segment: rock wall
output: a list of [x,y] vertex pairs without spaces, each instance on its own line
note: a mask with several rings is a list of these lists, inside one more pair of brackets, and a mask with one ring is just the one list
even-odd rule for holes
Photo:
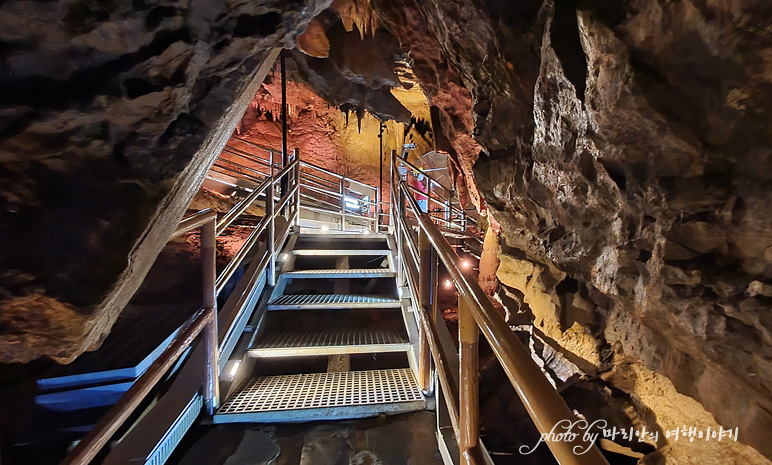
[[332,0],[235,2],[229,1],[110,1],[75,0],[63,2],[3,1],[0,11],[0,224],[0,362],[24,362],[44,355],[64,363],[100,343],[152,264],[203,179],[204,174],[227,140],[282,46],[291,46],[309,20],[329,5]]
[[[379,20],[410,53],[411,68],[429,98],[437,145],[448,149],[463,169],[476,206],[493,210],[492,223],[501,225],[499,297],[512,324],[531,323],[537,339],[559,350],[548,370],[587,377],[627,395],[639,424],[662,432],[683,425],[740,427],[741,440],[771,456],[764,438],[770,426],[768,335],[768,254],[770,226],[763,213],[769,204],[764,171],[747,168],[766,164],[763,103],[766,99],[764,70],[752,64],[766,59],[764,55],[742,57],[742,50],[766,49],[766,37],[752,20],[753,4],[727,9],[714,5],[628,3],[611,9],[589,2],[522,2],[517,5],[463,2],[401,1],[375,3]],[[662,440],[647,462],[710,462],[726,454],[748,463],[767,463],[757,452],[740,444],[689,447]]]
[[[772,458],[768,435],[772,428],[772,321],[769,317],[772,237],[769,125],[771,38],[764,23],[772,12],[765,2],[661,1],[527,1],[523,2],[407,0],[377,3],[385,23],[395,28],[413,13],[412,35],[394,32],[408,49],[419,51],[423,44],[438,43],[442,57],[428,60],[430,69],[447,61],[471,95],[475,139],[485,150],[459,152],[459,157],[474,162],[473,180],[501,229],[500,294],[519,304],[540,335],[560,350],[586,376],[598,376],[643,404],[644,392],[671,382],[680,394],[697,400],[721,425],[740,428],[740,440]],[[652,375],[639,384],[622,382],[613,374],[631,365],[665,375],[670,380]],[[695,423],[685,411],[667,414],[670,422]],[[673,455],[668,460],[699,463],[699,456]],[[424,86],[431,88],[436,82],[416,71]]]
[[[287,87],[288,119],[288,145],[291,149],[299,149],[301,159],[373,186],[379,186],[379,158],[380,152],[379,125],[382,121],[367,110],[358,115],[353,111],[343,111],[316,94],[305,82],[288,80]],[[238,126],[238,136],[263,146],[281,149],[281,86],[280,75],[276,69],[261,86]],[[406,124],[384,119],[383,141],[384,187],[383,199],[389,200],[389,168],[392,149],[400,152],[404,142],[414,142],[417,148],[410,153],[411,160],[433,149],[433,133],[430,125]],[[413,123],[423,115],[428,118],[429,110],[425,95],[416,87],[410,90],[391,91],[397,95],[395,100],[410,108]],[[294,67],[292,60],[288,60],[287,68]]]

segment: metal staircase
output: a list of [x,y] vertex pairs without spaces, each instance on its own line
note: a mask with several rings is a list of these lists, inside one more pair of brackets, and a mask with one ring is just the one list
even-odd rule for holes
[[[392,255],[385,236],[359,235],[305,234],[292,241],[294,248],[284,252],[287,257],[269,301],[261,332],[251,342],[247,355],[256,361],[257,373],[261,363],[284,358],[295,358],[295,365],[305,371],[250,377],[226,400],[212,420],[216,423],[245,422],[294,422],[325,419],[346,419],[422,410],[427,406],[411,366],[416,366],[406,322],[413,317],[398,297]],[[313,372],[314,368],[325,368],[324,358],[328,359],[325,372]],[[339,249],[341,242],[347,243],[348,249]],[[382,361],[383,354],[391,355]]]
[[[435,411],[437,447],[445,465],[493,463],[479,436],[478,340],[483,336],[541,433],[548,433],[556,424],[576,418],[467,270],[462,257],[477,256],[480,244],[468,247],[476,238],[463,209],[451,192],[430,177],[423,191],[407,182],[419,169],[392,153],[389,202],[378,204],[380,190],[300,160],[297,153],[283,155],[279,164],[273,151],[241,140],[240,149],[229,144],[207,178],[226,187],[231,196],[241,193],[242,200],[222,217],[206,209],[183,220],[174,233],[177,237],[200,228],[204,303],[167,347],[65,459],[63,465],[86,464],[96,460],[103,465],[164,464],[183,442],[191,427],[228,423],[277,423],[351,419],[429,409]],[[265,214],[242,247],[218,276],[215,266],[216,237],[256,201],[265,207]],[[550,440],[546,443],[560,464],[606,464],[598,448],[583,440]],[[441,269],[457,291],[459,327],[457,342],[450,334],[438,305],[438,283]],[[414,194],[427,199],[419,205]],[[232,279],[237,280],[231,289],[225,285]]]

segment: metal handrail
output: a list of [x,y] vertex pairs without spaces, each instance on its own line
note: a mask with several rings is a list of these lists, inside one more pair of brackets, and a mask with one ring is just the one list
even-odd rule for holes
[[265,179],[262,184],[252,191],[252,192],[229,211],[217,222],[216,233],[218,236],[228,228],[230,224],[248,209],[260,195],[263,195],[270,182],[270,179]]
[[[219,403],[219,354],[216,297],[241,263],[262,233],[268,228],[273,240],[275,218],[282,215],[291,200],[298,204],[299,161],[297,157],[277,173],[273,173],[273,152],[269,148],[271,173],[251,194],[236,205],[218,222],[216,212],[206,209],[182,220],[171,235],[170,240],[200,228],[202,233],[200,237],[204,284],[203,307],[191,317],[181,331],[158,358],[107,413],[102,419],[65,458],[61,465],[83,465],[92,461],[163,377],[203,332],[206,345],[206,374],[203,387],[204,406],[208,414],[213,415]],[[261,195],[267,193],[266,214],[245,243],[220,274],[216,277],[216,238]],[[290,187],[274,208],[273,192],[276,184],[286,175],[290,178]],[[277,253],[271,242],[261,263],[267,260],[269,265],[275,264]],[[294,209],[290,222],[297,221],[298,208]],[[270,272],[275,274],[275,268],[270,266]],[[269,276],[272,285],[276,281]]]
[[[253,168],[238,163],[232,160],[223,159],[219,159],[215,161],[215,165],[223,169],[232,171],[241,175],[253,177],[254,179],[255,174],[243,173],[236,170],[241,169],[255,173],[260,176],[264,177],[268,177],[268,174]],[[224,166],[222,165],[230,165],[233,167]]]
[[[427,192],[420,191],[419,189],[411,187],[422,194],[430,197],[432,193],[436,193],[431,188],[431,183],[437,186],[447,193],[448,189],[427,173],[420,170],[422,169],[413,164],[404,158],[397,157],[397,161],[409,168],[411,172],[421,171],[423,175],[429,180],[429,185],[427,188]],[[463,209],[458,209],[450,205],[450,211],[464,215]],[[443,204],[447,199],[441,198],[435,202]]]
[[[468,313],[476,327],[486,339],[537,428],[545,437],[545,441],[559,463],[573,465],[608,464],[596,445],[582,442],[579,434],[575,441],[557,440],[549,432],[563,420],[575,421],[576,417],[555,389],[544,376],[528,351],[516,337],[477,283],[461,271],[458,265],[460,259],[428,214],[422,212],[404,180],[393,172],[396,165],[396,155],[392,154],[392,190],[399,190],[399,196],[415,213],[422,236],[431,246],[432,253],[444,264],[460,295],[459,303],[460,317],[464,319],[459,325],[468,325],[464,333],[459,332],[461,348],[459,365],[463,371],[459,377],[462,386],[457,390],[465,396],[459,400],[458,415],[454,422],[459,447],[468,463],[475,463],[476,447],[478,442],[476,421],[478,416],[477,393],[477,373],[468,372],[473,366],[476,371],[477,355],[473,341],[462,339],[468,336],[469,317],[464,317],[463,313]],[[447,374],[443,375],[438,368],[441,383],[451,398],[458,386],[448,385],[449,381],[443,381]],[[402,211],[391,216],[407,230]],[[432,348],[431,352],[435,358],[442,357],[441,350]],[[426,313],[426,308],[421,308],[422,319],[432,320]],[[437,328],[426,328],[433,333]],[[431,335],[427,342],[432,346]],[[453,409],[449,408],[453,420]],[[421,255],[421,269],[424,259]]]
[[188,320],[184,328],[175,338],[167,348],[153,363],[146,371],[105,415],[99,423],[91,430],[65,458],[61,465],[88,464],[100,451],[146,397],[167,372],[192,344],[207,326],[212,325],[215,320],[215,312],[213,308],[200,310]]
[[375,191],[378,187],[371,186],[365,183],[351,178],[346,176],[335,173],[329,170],[309,162],[305,161],[301,161],[301,167],[306,166],[317,170],[334,177],[337,179],[344,179],[353,183],[370,189]]
[[270,166],[269,165],[269,161],[262,158],[256,156],[239,148],[230,145],[226,145],[222,152],[255,162],[266,167]]
[[[379,225],[380,217],[377,206],[378,188],[337,173],[305,161],[300,161],[299,178],[299,188],[303,190],[300,205],[304,210],[322,214],[335,216],[341,230],[345,232],[347,223],[362,226],[358,221],[365,222],[366,227],[376,232],[380,229]],[[369,200],[369,196],[350,186],[362,186],[373,193],[373,200]],[[351,209],[346,205],[352,198],[356,199],[359,209]],[[311,199],[311,205],[302,203],[302,199]],[[329,206],[332,210],[318,207]],[[326,179],[322,176],[328,176],[333,179]],[[313,194],[315,198],[308,194]]]
[[101,450],[174,364],[204,331],[207,355],[206,360],[204,390],[204,401],[208,412],[211,416],[218,406],[219,399],[218,384],[218,360],[216,306],[214,294],[215,254],[215,231],[216,211],[204,210],[181,222],[171,238],[177,237],[197,228],[201,228],[201,240],[203,275],[204,282],[203,305],[187,322],[185,326],[164,351],[96,425],[63,460],[62,465],[88,464]]
[[[245,139],[235,136],[232,138],[241,142],[262,150],[268,152],[275,151],[272,148],[260,145]],[[279,153],[281,153],[280,150]]]

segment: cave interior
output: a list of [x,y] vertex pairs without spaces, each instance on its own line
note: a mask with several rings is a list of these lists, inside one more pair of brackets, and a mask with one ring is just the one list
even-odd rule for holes
[[[71,374],[83,366],[114,368],[111,352],[164,343],[200,302],[200,235],[195,231],[169,240],[182,219],[207,207],[224,216],[252,190],[211,181],[212,173],[236,164],[257,147],[292,150],[305,162],[379,189],[388,204],[391,153],[405,153],[407,161],[420,166],[426,154],[440,158],[457,205],[470,217],[480,249],[462,251],[459,258],[552,385],[581,419],[605,421],[611,429],[649,434],[602,437],[596,442],[611,464],[770,464],[772,453],[772,139],[772,6],[762,0],[621,0],[613,3],[594,0],[343,0],[255,1],[72,0],[64,2],[0,1],[0,460],[0,464],[56,464],[84,430],[71,427],[74,414],[48,416],[36,403],[43,379]],[[521,447],[538,442],[539,434],[489,346],[480,342],[480,434],[495,463],[556,463],[546,448],[524,455]],[[376,457],[377,428],[409,428],[416,442],[427,426],[423,417],[412,423],[374,423],[342,432],[302,433],[349,437],[349,463],[405,463],[423,458],[421,446],[406,446],[402,458]],[[239,251],[267,210],[255,202],[216,239],[216,267],[220,271]],[[439,271],[439,309],[451,334],[458,334],[458,297],[448,271]],[[292,442],[300,433],[288,427],[277,432],[275,443],[305,451],[309,444]],[[236,450],[227,430],[197,434]],[[318,320],[298,318],[273,324],[314,327]],[[364,282],[351,284],[386,294],[397,290]],[[105,409],[89,411],[83,424],[94,424]],[[179,452],[168,463],[198,464]],[[143,342],[116,343],[125,334],[136,334]],[[333,281],[308,291],[323,294]]]

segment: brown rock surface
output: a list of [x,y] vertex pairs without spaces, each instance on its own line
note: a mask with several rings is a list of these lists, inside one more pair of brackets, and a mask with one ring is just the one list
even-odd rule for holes
[[[678,391],[697,400],[725,427],[740,427],[740,440],[772,457],[768,436],[772,422],[769,300],[757,290],[770,282],[768,251],[772,240],[768,177],[769,115],[769,35],[763,25],[770,12],[763,2],[666,2],[662,1],[596,2],[448,2],[409,0],[380,7],[387,11],[419,10],[447,60],[470,91],[474,105],[474,136],[487,151],[475,164],[474,181],[502,228],[503,265],[508,254],[540,271],[519,276],[500,269],[502,283],[517,289],[531,304],[537,326],[589,373],[608,370],[630,357],[669,377]],[[587,304],[579,315],[565,297],[578,294]],[[423,38],[416,38],[408,46],[419,50]],[[642,387],[629,391],[635,399]],[[679,421],[692,422],[685,414]]]
[[102,340],[152,264],[202,180],[276,56],[275,47],[292,42],[310,19],[331,1],[285,2],[251,2],[231,5],[226,2],[71,2],[4,2],[0,7],[0,39],[3,43],[0,84],[0,161],[0,362],[27,361],[44,355],[65,362]]
[[[670,378],[678,391],[699,401],[722,425],[740,428],[740,440],[772,457],[768,436],[772,424],[769,298],[763,292],[770,284],[771,223],[769,165],[770,40],[765,23],[772,12],[763,1],[705,2],[626,1],[609,4],[594,1],[456,2],[404,0],[376,3],[380,20],[395,34],[414,59],[413,70],[435,106],[454,73],[470,94],[474,128],[460,119],[442,124],[442,133],[473,133],[485,154],[455,149],[464,166],[475,162],[472,181],[502,227],[502,267],[498,274],[508,296],[520,299],[533,314],[535,326],[587,374],[602,373],[631,358]],[[702,459],[675,447],[667,453],[673,462],[698,463]],[[634,398],[646,389],[645,383],[627,392]],[[672,416],[690,424],[687,414]],[[452,70],[439,73],[441,64]]]

